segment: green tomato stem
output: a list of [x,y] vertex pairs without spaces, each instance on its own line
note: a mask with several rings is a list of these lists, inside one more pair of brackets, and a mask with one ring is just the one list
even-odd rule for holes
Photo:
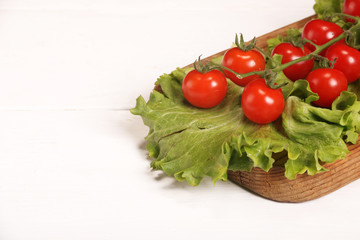
[[[300,58],[294,60],[284,64],[279,65],[271,70],[275,73],[281,72],[283,70],[290,66],[300,62],[309,60],[320,53],[328,47],[337,42],[345,38],[347,38],[346,37],[348,33],[344,32],[335,38],[322,45],[317,45],[313,43],[310,41],[308,42],[314,45],[316,49],[310,54]],[[266,71],[254,71],[256,72],[251,72],[243,74],[239,74],[239,73],[236,74],[233,72],[238,78],[244,78],[253,75],[259,75],[263,76],[265,72]]]
[[274,65],[277,66],[279,65],[271,56],[268,52],[266,52],[262,49],[258,47],[255,45],[254,48],[262,54],[265,58],[266,59],[268,59],[273,62]]
[[[333,44],[345,38],[350,35],[358,28],[360,28],[360,18],[351,16],[346,14],[340,14],[343,16],[354,19],[356,20],[356,24],[352,26],[352,27],[335,38],[322,45],[318,45],[307,39],[302,39],[307,43],[312,44],[316,49],[312,53],[284,64],[280,64],[276,63],[270,55],[259,48],[255,45],[254,47],[259,51],[267,58],[271,61],[275,63],[275,67],[269,70],[273,72],[273,73],[277,73],[282,71],[288,67],[295,64],[300,62],[309,60],[319,55],[320,53]],[[237,78],[241,79],[249,76],[256,75],[264,76],[266,70],[261,71],[257,71],[241,74],[234,71],[224,66],[217,64],[213,64],[218,68],[226,70],[233,73]],[[239,41],[238,40],[237,35],[235,40]],[[251,42],[255,43],[255,39]]]
[[346,31],[335,38],[322,45],[318,46],[320,45],[312,44],[314,45],[316,49],[310,54],[281,65],[280,66],[273,69],[274,72],[279,72],[292,65],[300,62],[309,60],[320,53],[327,48],[333,44],[341,40],[346,38],[347,34]]
[[352,19],[356,21],[357,22],[359,22],[360,18],[359,20],[359,17],[354,16],[343,13],[334,13],[331,15],[338,16],[344,16],[344,17]]
[[246,75],[250,76],[253,75],[259,75],[263,76],[265,73],[265,71],[258,71],[250,72],[252,73],[248,75],[248,73],[244,74],[242,74],[238,73],[231,69],[222,65],[216,64],[214,63],[210,63],[215,66],[217,67],[215,68],[219,68],[223,70],[226,70],[234,74],[237,78],[241,79],[247,76]]

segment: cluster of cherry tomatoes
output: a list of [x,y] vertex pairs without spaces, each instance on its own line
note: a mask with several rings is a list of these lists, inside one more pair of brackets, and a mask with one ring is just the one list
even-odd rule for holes
[[[215,69],[208,71],[200,71],[196,69],[189,72],[185,77],[182,84],[182,89],[184,96],[192,105],[202,108],[210,108],[216,106],[225,98],[227,90],[227,78],[244,88],[241,98],[241,105],[245,116],[255,123],[264,124],[274,121],[280,116],[284,108],[285,102],[281,89],[271,87],[264,78],[255,74],[240,78],[234,73],[243,74],[265,70],[266,59],[262,53],[255,49],[245,49],[238,46],[230,49],[224,54],[222,62],[222,71]],[[312,103],[320,107],[331,107],[333,101],[339,96],[342,91],[346,91],[349,83],[353,82],[360,78],[360,52],[356,49],[347,45],[344,39],[333,44],[319,53],[320,56],[329,60],[332,68],[318,68],[314,70],[314,58],[295,63],[282,70],[286,77],[293,81],[301,79],[307,80],[312,91],[318,94],[319,99]],[[319,19],[314,19],[305,24],[301,36],[306,44],[301,47],[288,42],[281,43],[272,50],[271,56],[277,54],[282,56],[282,65],[309,55],[324,44],[343,34],[344,30],[335,23]],[[360,1],[350,0],[344,0],[343,13],[356,17],[360,16]],[[347,18],[347,22],[354,22],[353,18]]]

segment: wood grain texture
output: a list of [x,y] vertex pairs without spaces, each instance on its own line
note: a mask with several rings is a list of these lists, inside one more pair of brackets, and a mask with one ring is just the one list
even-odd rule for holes
[[[275,166],[267,172],[255,167],[251,172],[234,171],[228,171],[228,178],[235,183],[252,191],[266,198],[281,202],[302,202],[318,198],[330,193],[360,178],[360,142],[355,145],[349,146],[350,152],[344,160],[339,160],[333,163],[323,165],[328,171],[311,176],[306,174],[298,175],[295,180],[289,180],[284,175],[284,167],[280,166]],[[279,35],[284,35],[289,28],[302,28],[306,22],[316,16],[311,16],[256,38],[257,46],[266,50],[268,39],[273,38]],[[201,60],[205,62],[224,54],[226,50]],[[191,64],[184,67],[191,67]]]
[[298,175],[296,179],[292,180],[288,180],[284,175],[284,167],[276,166],[270,169],[268,173],[258,168],[254,168],[252,172],[232,171],[228,171],[228,178],[234,182],[266,198],[281,202],[302,202],[315,199],[321,197],[334,191],[360,178],[360,145],[358,142],[357,144],[349,147],[350,152],[344,160],[339,160],[329,164],[325,164],[324,166],[328,171],[311,176],[306,174]]

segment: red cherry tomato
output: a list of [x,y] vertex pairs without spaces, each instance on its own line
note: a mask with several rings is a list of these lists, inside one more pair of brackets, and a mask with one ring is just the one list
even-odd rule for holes
[[[222,65],[236,72],[241,74],[256,71],[261,71],[265,69],[265,60],[263,56],[258,51],[254,50],[243,51],[237,47],[235,47],[228,50],[225,54],[222,61]],[[252,80],[260,77],[258,75],[254,75],[246,77],[241,79],[237,78],[234,74],[226,70],[224,70],[225,75],[230,79],[237,85],[244,86]]]
[[256,123],[260,124],[264,124],[272,122],[278,118],[281,114],[284,108],[285,103],[283,95],[281,89],[273,89],[267,86],[266,81],[262,78],[257,78],[246,85],[243,91],[241,99],[241,103],[242,109],[246,117],[250,120]]
[[210,108],[215,106],[219,104],[224,98],[226,94],[227,90],[227,81],[225,77],[221,71],[217,70],[212,70],[206,73],[202,73],[196,70],[192,70],[187,74],[183,80],[182,85],[182,91],[186,100],[194,106],[202,108]]
[[[356,17],[360,16],[360,1],[356,0],[345,0],[343,4],[343,10],[342,8],[343,13],[353,16],[357,16]],[[353,22],[354,24],[355,20],[353,19],[347,18],[346,20],[349,22]]]
[[[342,28],[336,24],[334,23],[318,19],[313,19],[315,20],[311,20],[305,24],[302,34],[302,38],[307,39],[318,45],[322,45],[335,38],[344,32]],[[305,46],[308,47],[311,51],[315,51],[315,47],[309,43],[306,43]],[[323,56],[324,56],[326,52],[326,49],[319,54]],[[344,42],[344,39],[340,41]]]
[[330,107],[335,99],[339,96],[341,92],[347,90],[347,80],[345,75],[340,71],[336,69],[320,68],[313,71],[308,75],[306,79],[309,83],[311,90],[319,95],[319,99],[316,101],[314,101],[314,104],[321,107]]
[[[271,54],[272,57],[275,53],[276,54],[282,55],[282,64],[292,61],[305,56],[311,53],[311,52],[308,48],[304,46],[304,52],[300,47],[296,47],[290,43],[284,42],[285,43],[281,43],[274,48]],[[289,78],[290,80],[295,81],[299,79],[305,79],[308,74],[312,71],[314,64],[314,59],[310,59],[310,60],[300,62],[290,66],[283,70],[285,76]]]
[[328,48],[326,55],[327,58],[331,61],[336,60],[334,64],[334,68],[339,70],[343,72],[345,75],[347,79],[348,83],[354,82],[355,81],[360,78],[360,52],[354,48],[348,46],[344,43],[336,43]]

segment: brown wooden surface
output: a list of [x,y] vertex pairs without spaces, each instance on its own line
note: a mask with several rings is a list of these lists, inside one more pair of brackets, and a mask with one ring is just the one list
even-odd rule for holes
[[330,171],[328,171],[310,176],[306,174],[298,175],[296,179],[292,180],[288,180],[284,175],[284,168],[278,166],[272,167],[268,173],[258,168],[254,168],[251,172],[244,172],[238,171],[236,172],[228,171],[228,176],[230,180],[264,197],[281,202],[302,202],[315,199],[321,197],[334,191],[360,178],[360,145],[358,142],[357,144],[349,147],[351,151],[344,160],[339,160],[329,164],[325,164],[324,167]]
[[[345,160],[339,160],[333,163],[324,165],[329,171],[311,176],[306,174],[298,175],[295,180],[288,180],[284,175],[284,167],[275,166],[267,172],[255,167],[251,172],[234,171],[228,171],[228,178],[239,185],[244,187],[266,198],[281,202],[301,202],[315,199],[330,193],[360,178],[360,143],[349,147],[350,151]],[[306,22],[315,17],[314,16],[309,17],[256,38],[257,46],[266,50],[268,39],[273,38],[279,35],[284,35],[289,28],[302,28]],[[222,55],[227,51],[225,50],[204,59],[201,61],[206,61]],[[185,67],[193,66],[191,64]]]

